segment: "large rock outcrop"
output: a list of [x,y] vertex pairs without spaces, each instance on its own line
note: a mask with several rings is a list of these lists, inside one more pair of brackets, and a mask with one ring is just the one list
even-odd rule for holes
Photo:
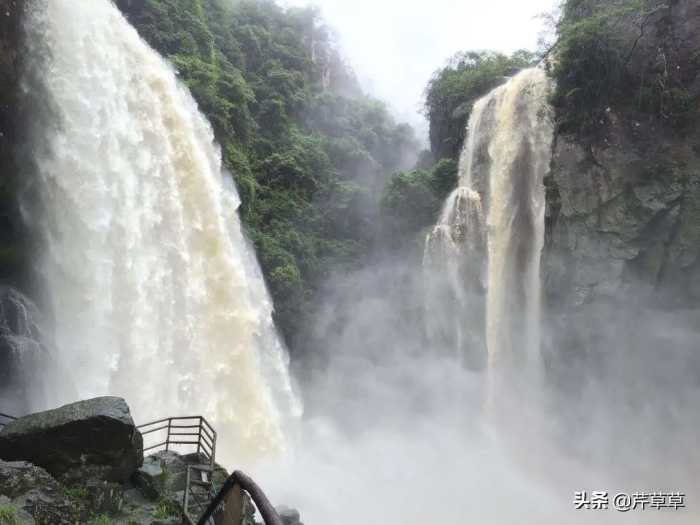
[[700,306],[700,134],[697,127],[690,135],[680,136],[655,123],[626,120],[624,116],[611,115],[611,124],[602,143],[589,145],[578,143],[567,137],[558,137],[554,152],[552,173],[549,178],[549,196],[548,236],[544,274],[550,299],[553,303],[577,307],[604,299],[632,298],[668,308],[692,308]]
[[[594,136],[582,137],[559,134],[554,144],[551,172],[546,180],[547,197],[546,236],[542,270],[547,310],[545,351],[563,386],[576,392],[572,399],[587,403],[579,394],[586,383],[623,406],[644,406],[657,415],[667,413],[669,404],[681,412],[690,408],[685,396],[700,374],[700,174],[700,42],[700,4],[695,0],[673,0],[651,20],[639,44],[638,61],[630,63],[631,68],[667,67],[676,82],[695,98],[683,126],[661,114],[610,107]],[[674,417],[673,425],[691,424]]]
[[127,481],[143,462],[143,442],[140,432],[136,429],[126,402],[122,399],[114,397],[101,397],[64,406],[57,409],[33,414],[7,424],[0,432],[0,459],[7,461],[28,461],[47,470],[52,476],[65,480],[80,480],[88,477],[117,482]]
[[[155,497],[143,493],[139,487],[130,482],[119,484],[90,478],[68,482],[56,480],[44,469],[27,462],[5,462],[0,460],[0,507],[4,513],[0,515],[0,524],[45,525],[69,525],[107,523],[119,525],[178,525],[182,523],[181,514],[182,488],[177,496],[166,491],[156,492]],[[184,463],[176,453],[170,452],[172,459],[163,469],[159,476],[164,480],[169,480],[172,474],[179,474],[179,466]],[[169,468],[174,465],[178,467],[173,473]]]

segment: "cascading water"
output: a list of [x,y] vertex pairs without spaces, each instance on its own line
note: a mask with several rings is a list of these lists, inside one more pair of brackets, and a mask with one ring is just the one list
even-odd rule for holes
[[[532,68],[522,72],[475,103],[468,125],[468,134],[460,160],[459,186],[447,201],[439,222],[427,239],[424,266],[428,282],[427,313],[429,335],[444,337],[460,355],[486,353],[490,376],[499,376],[501,370],[528,363],[534,367],[538,361],[540,312],[540,256],[544,241],[544,193],[543,178],[548,170],[554,130],[546,99],[549,83],[544,69]],[[449,326],[436,326],[435,318],[444,319],[445,303],[459,305]],[[442,287],[434,286],[436,280],[443,283]]]
[[111,393],[127,398],[138,420],[174,415],[203,414],[212,419],[238,457],[248,457],[284,446],[284,420],[300,410],[290,382],[286,352],[277,335],[271,318],[272,306],[254,256],[243,235],[237,212],[239,200],[234,187],[227,188],[211,127],[199,113],[194,100],[176,79],[176,73],[142,40],[109,0],[37,0],[31,6],[27,24],[28,65],[27,93],[42,93],[47,104],[37,110],[32,143],[44,215],[41,229],[47,246],[40,265],[54,305],[56,345],[82,396]]

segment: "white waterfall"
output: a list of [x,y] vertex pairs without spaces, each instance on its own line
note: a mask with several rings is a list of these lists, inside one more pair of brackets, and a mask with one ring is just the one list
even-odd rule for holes
[[112,394],[126,397],[138,422],[165,416],[203,414],[213,422],[231,451],[248,458],[285,447],[284,422],[301,411],[290,382],[287,354],[272,323],[272,306],[254,255],[243,234],[237,212],[239,198],[222,166],[211,128],[187,90],[177,81],[175,71],[155,52],[148,47],[109,0],[36,0],[31,7],[26,27],[30,71],[26,79],[28,94],[38,94],[33,141],[43,214],[41,228],[47,245],[40,264],[53,304],[56,346],[65,365],[70,369],[81,396]]
[[[522,72],[475,103],[469,120],[467,137],[460,161],[459,186],[448,199],[439,222],[427,239],[424,265],[427,281],[427,314],[429,335],[433,338],[442,335],[459,355],[488,354],[480,362],[486,362],[491,375],[499,375],[496,371],[516,365],[536,365],[539,360],[540,333],[540,257],[544,241],[544,216],[545,208],[543,178],[549,168],[553,135],[553,126],[547,99],[549,84],[545,71],[540,68],[532,68]],[[435,319],[444,319],[445,302],[458,306],[449,326],[435,326]]]

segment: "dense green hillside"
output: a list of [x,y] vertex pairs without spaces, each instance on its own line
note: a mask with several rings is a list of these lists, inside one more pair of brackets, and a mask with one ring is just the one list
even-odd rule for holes
[[351,73],[332,46],[330,35],[315,9],[284,9],[269,1],[235,3],[233,7],[226,8],[216,0],[147,0],[120,4],[144,38],[172,62],[214,127],[217,138],[222,145],[225,164],[234,175],[242,198],[241,215],[255,246],[275,303],[278,323],[289,341],[293,341],[306,313],[312,311],[319,286],[329,274],[359,267],[376,239],[379,200],[388,175],[413,165],[418,146],[411,127],[396,123],[383,104],[362,94]]

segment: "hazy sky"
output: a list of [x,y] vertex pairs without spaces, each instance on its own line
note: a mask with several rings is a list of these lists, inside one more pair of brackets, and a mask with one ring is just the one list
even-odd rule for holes
[[557,0],[283,0],[284,4],[302,5],[313,4],[321,7],[325,18],[337,32],[344,54],[355,69],[364,88],[372,94],[388,102],[400,118],[426,128],[418,112],[424,88],[432,73],[457,51],[475,49],[492,49],[509,52],[521,48],[534,49],[543,23],[535,16],[551,9]]

